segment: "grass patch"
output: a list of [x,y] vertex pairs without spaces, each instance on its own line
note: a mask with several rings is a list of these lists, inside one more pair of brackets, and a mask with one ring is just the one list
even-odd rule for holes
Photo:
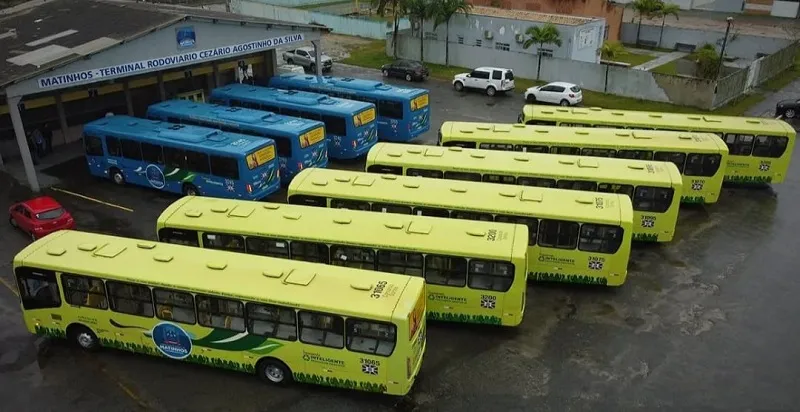
[[355,0],[341,0],[343,1],[324,2],[313,4],[300,5],[293,8],[306,10],[319,8],[327,6],[339,5],[346,4],[350,3],[355,4]]
[[[723,115],[742,115],[751,107],[760,102],[766,97],[764,93],[753,93],[741,97],[714,111],[703,110],[693,107],[630,98],[588,90],[583,90],[584,106],[595,106],[610,109],[688,113],[713,113]],[[341,63],[357,66],[378,69],[382,64],[390,63],[393,59],[385,55],[385,41],[378,40],[365,44],[354,46],[349,49],[350,57],[344,59]],[[800,77],[800,56],[797,57],[795,65],[764,84],[763,88],[770,91],[777,91],[792,81]],[[469,72],[470,69],[426,63],[430,71],[430,77],[441,80],[451,81],[455,74]],[[535,85],[545,84],[546,82],[516,77],[515,81],[517,90],[524,90]],[[656,68],[652,71],[663,73]]]
[[675,50],[664,48],[647,46],[645,45],[640,45],[624,43],[622,44],[627,48],[634,48],[638,49],[656,51],[660,52],[669,53],[674,52]]
[[613,61],[617,62],[628,63],[632,67],[640,65],[657,58],[657,56],[648,55],[644,54],[630,53],[625,53],[614,57]]
[[650,70],[650,72],[662,74],[667,75],[677,75],[677,60],[673,60],[662,65],[656,67]]

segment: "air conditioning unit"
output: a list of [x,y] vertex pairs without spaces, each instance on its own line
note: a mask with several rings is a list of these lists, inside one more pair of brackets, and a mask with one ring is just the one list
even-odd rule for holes
[[523,43],[525,38],[523,34],[516,33],[518,34],[515,35],[515,39],[517,43]]
[[484,35],[485,39],[490,40],[493,38],[493,32],[488,30],[487,29],[484,33]]

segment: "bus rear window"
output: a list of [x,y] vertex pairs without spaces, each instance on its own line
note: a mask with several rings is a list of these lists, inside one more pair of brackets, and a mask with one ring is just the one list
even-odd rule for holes
[[426,94],[421,95],[411,100],[410,105],[411,111],[415,111],[427,107],[429,104],[429,96],[426,92]]
[[376,116],[376,112],[375,108],[370,108],[363,111],[353,116],[353,120],[355,127],[360,127],[368,124],[374,121]]
[[635,188],[635,193],[633,199],[633,209],[639,211],[643,211],[659,213],[663,213],[668,210],[673,200],[674,190],[671,188],[665,188],[644,186],[640,186]]
[[300,136],[300,144],[301,148],[306,148],[313,145],[323,141],[325,136],[325,132],[324,127],[318,127],[305,133]]
[[251,170],[263,165],[275,158],[275,149],[274,145],[269,145],[258,149],[258,150],[247,155],[246,157],[248,168]]

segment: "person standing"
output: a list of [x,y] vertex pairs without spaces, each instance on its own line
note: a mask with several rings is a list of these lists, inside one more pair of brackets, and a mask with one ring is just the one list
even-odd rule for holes
[[53,133],[50,128],[48,123],[44,123],[42,129],[42,133],[44,141],[44,148],[45,146],[44,152],[48,155],[52,153],[52,145]]
[[31,133],[31,137],[34,143],[34,146],[38,156],[40,158],[44,156],[44,151],[45,147],[43,134],[39,128],[35,128]]

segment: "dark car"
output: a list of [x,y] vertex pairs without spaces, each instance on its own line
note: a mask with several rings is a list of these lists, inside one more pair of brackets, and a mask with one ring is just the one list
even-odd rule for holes
[[790,99],[778,102],[776,108],[775,117],[781,117],[787,119],[792,119],[797,118],[800,111],[800,99]]
[[384,77],[393,77],[402,78],[408,81],[422,81],[429,76],[429,70],[421,62],[409,60],[397,60],[391,63],[383,65],[381,68],[382,73]]

